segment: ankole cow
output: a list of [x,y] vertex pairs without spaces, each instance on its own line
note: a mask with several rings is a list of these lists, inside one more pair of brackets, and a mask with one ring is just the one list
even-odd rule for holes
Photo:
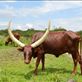
[[72,55],[72,58],[74,62],[74,65],[73,72],[71,73],[75,74],[76,72],[77,63],[79,62],[81,71],[81,75],[82,73],[82,59],[80,54],[79,53],[78,49],[78,45],[80,41],[80,36],[75,33],[76,32],[69,31],[53,32],[49,32],[50,25],[50,21],[48,27],[48,28],[46,32],[45,33],[43,32],[39,32],[34,34],[32,38],[32,44],[26,45],[17,40],[13,35],[10,29],[10,24],[9,22],[8,32],[12,40],[15,42],[20,46],[22,47],[17,50],[19,50],[23,52],[24,54],[24,62],[27,64],[29,64],[32,58],[33,56],[33,58],[37,58],[36,61],[36,66],[34,72],[34,74],[38,74],[37,73],[38,66],[41,60],[42,63],[42,70],[44,70],[45,53],[47,53],[55,55],[57,57],[58,57],[64,53],[68,52],[69,53]]
[[[12,45],[12,40],[8,35],[7,38],[5,42],[5,45],[8,45],[10,42]],[[20,38],[20,34],[17,32],[13,32],[14,37],[19,40]]]

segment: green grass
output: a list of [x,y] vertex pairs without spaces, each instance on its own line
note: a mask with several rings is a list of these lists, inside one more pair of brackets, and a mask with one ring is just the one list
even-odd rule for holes
[[[4,36],[0,36],[0,82],[67,82],[70,78],[73,67],[73,63],[72,59],[70,59],[67,55],[63,55],[58,58],[55,57],[55,56],[48,54],[46,54],[45,67],[46,68],[44,72],[42,72],[41,67],[41,63],[39,66],[38,71],[38,75],[36,76],[34,76],[33,72],[35,67],[35,63],[36,59],[32,59],[31,63],[27,65],[25,63],[24,65],[23,54],[24,53],[17,51],[17,47],[14,47],[14,45],[15,44],[6,46],[4,45],[5,39],[5,37]],[[82,76],[80,75],[80,71],[79,64],[77,70],[78,70],[77,73],[72,79],[76,81],[77,82],[82,82]],[[20,41],[21,41],[26,44],[27,44],[31,43],[31,39],[23,37],[21,37]]]
[[[42,72],[41,67],[41,63],[39,66],[38,71],[38,75],[36,76],[35,77],[33,73],[35,66],[35,60],[37,59],[32,59],[31,63],[27,65],[25,63],[24,65],[23,57],[23,53],[20,53],[20,52],[16,50],[16,47],[6,46],[5,48],[5,46],[1,48],[0,51],[0,82],[66,82],[70,79],[72,68],[73,70],[73,63],[72,58],[71,60],[68,56],[67,58],[67,55],[63,55],[58,58],[55,57],[55,56],[48,54],[46,54],[45,67],[46,68],[44,72]],[[80,69],[78,64],[77,74],[71,79],[73,79],[77,82],[82,82],[82,76],[80,74]]]

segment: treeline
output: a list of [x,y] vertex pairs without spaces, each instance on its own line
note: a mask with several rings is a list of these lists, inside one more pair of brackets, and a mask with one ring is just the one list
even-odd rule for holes
[[[25,31],[18,30],[14,30],[13,32],[17,32],[21,34],[23,36],[27,37],[31,37],[34,33],[42,31],[43,30],[39,30],[29,29]],[[6,30],[0,30],[0,35],[7,36],[8,34],[7,28]],[[66,29],[62,28],[57,28],[53,30],[51,31],[66,31]],[[79,33],[82,39],[82,29],[81,31],[77,31],[78,35]]]
[[81,36],[82,39],[82,31],[78,31],[77,33]]
[[[13,30],[13,32],[17,32],[21,34],[23,36],[29,36],[29,37],[34,34],[34,33],[38,31],[37,29],[37,31],[35,30],[30,29],[25,31],[17,30]],[[8,34],[8,30],[0,30],[0,35],[7,36]]]
[[[66,31],[66,29],[62,28],[57,28],[52,31]],[[77,32],[81,37],[82,39],[82,30],[78,31]]]

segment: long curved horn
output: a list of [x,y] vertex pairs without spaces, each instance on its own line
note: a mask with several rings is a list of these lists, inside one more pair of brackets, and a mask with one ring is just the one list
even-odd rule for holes
[[[47,29],[45,33],[39,40],[32,44],[30,45],[34,48],[38,46],[42,43],[43,43],[45,39],[46,39],[50,29],[50,22],[49,20],[49,24]],[[11,31],[10,27],[11,23],[11,20],[8,25],[8,32],[11,39],[20,46],[23,47],[26,45],[20,42],[20,41],[16,39]]]
[[50,28],[51,25],[49,24],[51,23],[49,19],[49,22],[48,27],[45,33],[40,39],[35,42],[36,43],[34,43],[30,45],[34,48],[38,46],[42,43],[44,42],[48,35]]
[[19,45],[19,46],[24,47],[26,45],[20,42],[20,41],[15,38],[10,28],[11,22],[11,20],[8,25],[8,31],[9,35],[12,40],[13,41]]

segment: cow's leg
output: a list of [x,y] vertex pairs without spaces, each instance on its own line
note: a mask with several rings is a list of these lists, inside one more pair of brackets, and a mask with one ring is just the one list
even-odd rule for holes
[[76,59],[77,57],[76,61],[79,62],[80,66],[81,74],[82,76],[82,59],[81,54],[80,56],[78,49],[76,53]]
[[44,67],[45,59],[45,55],[43,54],[41,59],[42,65],[42,71],[45,70],[45,65]]
[[80,65],[81,74],[82,76],[82,59],[81,54],[80,56],[78,51],[77,55],[78,53],[78,61]]
[[72,74],[75,74],[76,73],[77,65],[77,56],[76,58],[77,54],[76,53],[74,54],[73,52],[72,56],[74,64],[74,68],[73,69]]
[[80,55],[79,57],[79,61],[81,73],[82,76],[82,57]]
[[40,62],[41,58],[41,55],[38,55],[36,62],[36,68],[35,66],[34,74],[37,75],[38,66]]

